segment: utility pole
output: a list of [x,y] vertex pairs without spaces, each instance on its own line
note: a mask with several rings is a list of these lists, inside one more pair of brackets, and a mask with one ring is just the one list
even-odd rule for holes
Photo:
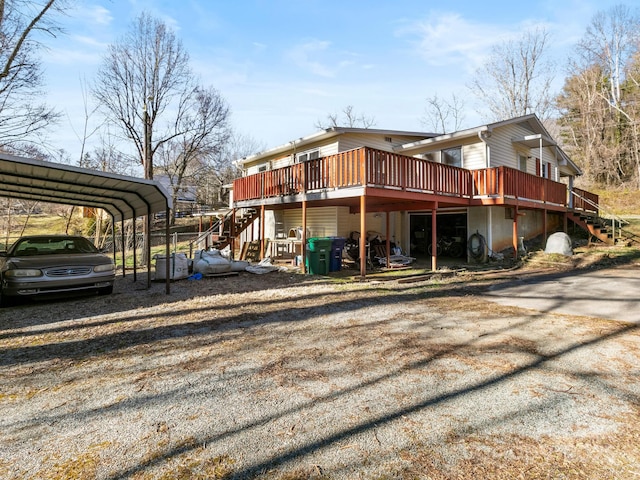
[[152,135],[150,120],[147,107],[147,101],[150,101],[154,98],[150,96],[145,100],[143,107],[143,116],[144,130],[143,134],[144,136],[143,143],[144,169],[145,179],[153,179],[153,167],[151,143]]
[[[144,173],[145,179],[153,179],[153,166],[151,142],[152,136],[152,131],[150,123],[150,117],[148,111],[147,102],[152,100],[153,96],[149,96],[144,102],[143,107],[143,153]],[[151,228],[151,219],[150,215],[146,215],[143,220],[143,243],[142,264],[146,264],[148,269],[148,279],[150,279],[151,251],[151,244],[150,240]]]

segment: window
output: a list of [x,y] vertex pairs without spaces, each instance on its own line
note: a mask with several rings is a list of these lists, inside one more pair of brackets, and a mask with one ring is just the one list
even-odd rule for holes
[[442,150],[442,163],[452,166],[457,167],[462,167],[462,147],[457,147],[453,148]]
[[440,151],[435,151],[437,152],[428,152],[424,154],[423,153],[423,158],[429,161],[435,162],[439,162],[440,160],[441,154],[440,156]]
[[552,175],[551,173],[552,171],[552,164],[549,162],[540,161],[540,160],[536,158],[536,175],[541,176],[541,177],[551,179]]
[[300,162],[305,162],[303,161],[318,159],[319,157],[319,149],[314,149],[316,150],[312,150],[298,154],[296,159]]
[[527,172],[527,157],[523,155],[519,155],[518,162],[518,168],[520,171]]
[[544,178],[550,178],[551,174],[551,164],[548,162],[544,162],[543,160],[542,165],[541,172],[541,176]]

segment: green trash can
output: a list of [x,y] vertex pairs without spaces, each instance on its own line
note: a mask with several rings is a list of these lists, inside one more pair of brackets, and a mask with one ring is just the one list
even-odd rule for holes
[[317,237],[313,237],[307,240],[306,251],[306,269],[309,274],[325,275],[329,272],[332,241],[330,238]]

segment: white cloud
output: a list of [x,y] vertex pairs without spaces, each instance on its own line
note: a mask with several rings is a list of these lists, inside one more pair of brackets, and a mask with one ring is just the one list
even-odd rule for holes
[[109,10],[99,5],[89,5],[85,7],[80,7],[77,11],[73,13],[73,16],[78,18],[79,20],[90,23],[107,26],[111,24],[114,18]]
[[309,72],[315,75],[330,78],[335,76],[335,69],[323,64],[319,60],[320,54],[327,51],[330,46],[330,42],[324,41],[313,41],[296,46],[288,52],[287,57],[296,65],[300,68]]
[[468,20],[458,13],[440,13],[434,12],[428,18],[404,27],[396,32],[400,36],[410,36],[417,37],[414,43],[418,53],[431,66],[465,65],[470,72],[481,64],[491,45],[517,35],[522,30],[515,26],[510,29],[503,26],[479,23]]

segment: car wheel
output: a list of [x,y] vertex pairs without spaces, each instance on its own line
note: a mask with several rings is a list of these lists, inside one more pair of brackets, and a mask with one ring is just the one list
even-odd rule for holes
[[101,288],[98,291],[100,295],[108,295],[112,294],[113,290],[113,285],[110,286]]
[[12,305],[16,302],[15,301],[11,296],[4,295],[0,290],[0,308],[7,307]]

